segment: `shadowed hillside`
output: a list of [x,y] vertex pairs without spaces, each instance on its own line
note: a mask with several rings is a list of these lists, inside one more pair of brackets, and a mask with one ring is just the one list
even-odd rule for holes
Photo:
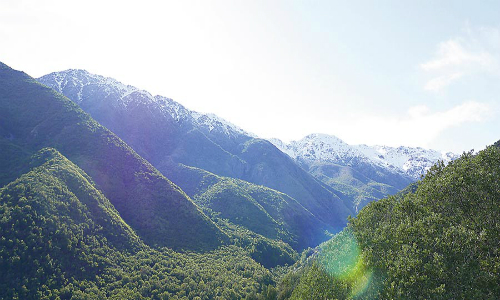
[[206,249],[218,246],[226,237],[192,202],[180,189],[168,180],[111,132],[97,123],[70,100],[37,82],[25,74],[14,70],[1,63],[0,68],[0,128],[3,135],[1,146],[7,150],[0,163],[9,170],[8,175],[4,175],[2,185],[24,172],[23,167],[9,169],[13,162],[23,163],[29,154],[45,147],[53,147],[86,172],[92,179],[96,185],[111,202],[123,218],[147,244],[167,246],[178,249]]

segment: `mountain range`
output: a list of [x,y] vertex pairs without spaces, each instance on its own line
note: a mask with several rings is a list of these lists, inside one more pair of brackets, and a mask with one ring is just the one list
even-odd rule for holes
[[411,183],[421,178],[436,162],[441,161],[447,163],[459,157],[451,152],[444,153],[433,150],[400,146],[396,148],[384,146],[349,145],[337,137],[323,134],[311,134],[298,141],[293,141],[289,143],[285,143],[278,139],[269,139],[273,144],[293,159],[303,168],[322,182],[335,189],[342,191],[347,196],[357,212],[369,202],[396,193]]
[[[160,96],[153,96],[147,92],[121,83],[113,79],[89,73],[83,70],[70,70],[50,74],[37,79],[42,83],[62,93],[91,115],[95,119],[115,133],[163,174],[183,189],[189,189],[196,177],[185,174],[194,170],[183,168],[187,166],[203,170],[218,176],[233,178],[257,185],[262,185],[285,194],[299,204],[303,212],[294,216],[294,222],[304,223],[302,227],[311,227],[308,221],[302,220],[301,216],[313,215],[315,224],[322,224],[321,231],[337,232],[345,226],[348,215],[354,214],[349,202],[341,198],[342,194],[321,183],[268,141],[254,136],[216,116],[197,113],[187,109],[171,99]],[[319,241],[329,238],[325,233],[298,239],[311,242],[298,244],[296,249],[312,246]]]
[[[270,259],[277,243],[263,239],[259,236],[241,236],[222,228],[211,219],[177,186],[170,181],[113,133],[95,121],[70,100],[25,74],[0,63],[0,175],[0,299],[126,299],[191,297],[216,298],[243,298],[249,294],[261,293],[271,281],[269,272],[251,257],[251,251],[244,248],[262,245],[258,254]],[[184,278],[205,284],[199,285],[181,285]],[[278,252],[278,258],[287,255],[285,249]]]
[[[478,266],[460,260],[461,265],[482,276],[477,282],[488,284],[496,280],[490,266],[497,265],[498,252],[483,249],[494,249],[495,240],[481,237],[498,235],[495,225],[496,208],[498,149],[490,148],[476,156],[471,153],[461,156],[419,148],[357,145],[349,145],[336,137],[322,134],[313,134],[287,144],[277,139],[262,139],[214,115],[195,112],[168,98],[151,94],[113,79],[80,70],[57,72],[35,79],[0,62],[0,264],[0,299],[109,299],[288,299],[302,299],[326,292],[330,298],[345,295],[348,299],[371,274],[371,265],[375,280],[368,293],[376,296],[380,291],[396,299],[392,286],[412,299],[420,285],[399,277],[401,266],[397,264],[410,253],[417,261],[407,261],[407,267],[435,262],[445,272],[454,272],[454,252],[480,259]],[[364,258],[358,259],[351,277],[324,274],[338,263],[339,257],[358,256],[361,250]],[[449,254],[447,237],[473,245],[477,235],[480,247],[472,252],[455,246]],[[415,240],[431,247],[438,240],[442,242],[439,254],[415,251]],[[436,224],[451,224],[443,236],[435,237]],[[433,289],[427,295],[448,290],[432,283]],[[469,206],[466,200],[472,194],[478,207]],[[351,220],[347,230],[348,216],[356,216],[359,211],[361,217]],[[464,284],[464,291],[472,297],[470,285]],[[459,287],[461,281],[449,281],[438,278]],[[397,195],[378,202],[374,201],[391,194]],[[491,296],[497,293],[487,291],[481,295]],[[424,180],[412,184],[426,173]],[[325,281],[334,288],[324,288]]]
[[148,92],[120,82],[115,79],[93,74],[83,70],[69,70],[41,76],[38,81],[60,92],[76,103],[95,119],[118,135],[166,176],[184,188],[173,171],[181,165],[199,168],[220,176],[226,176],[269,187],[284,193],[295,199],[334,231],[343,226],[347,215],[354,214],[366,203],[397,192],[420,177],[429,167],[440,159],[448,161],[454,158],[452,153],[441,154],[436,151],[405,147],[394,148],[383,146],[349,146],[337,138],[316,134],[310,135],[299,141],[286,144],[276,139],[270,140],[281,152],[264,140],[215,115],[199,113],[188,109],[171,99],[161,96],[153,96]]
[[15,71],[2,64],[0,82],[0,114],[2,138],[2,160],[15,163],[26,168],[4,169],[3,173],[8,173],[12,176],[1,184],[6,184],[30,169],[29,162],[32,156],[43,148],[52,147],[75,164],[91,177],[92,181],[117,210],[121,216],[146,243],[167,246],[177,249],[209,249],[218,246],[226,237],[214,223],[176,186],[114,134],[94,120],[71,101],[21,72]]

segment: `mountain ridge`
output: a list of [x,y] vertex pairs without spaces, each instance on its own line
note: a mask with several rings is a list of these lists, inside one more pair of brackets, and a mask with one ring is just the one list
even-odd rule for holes
[[[70,70],[43,76],[37,80],[70,98],[94,118],[118,135],[135,150],[168,177],[177,164],[199,168],[220,176],[236,178],[274,189],[287,194],[296,200],[321,220],[331,226],[332,231],[337,231],[345,225],[347,216],[354,213],[338,196],[301,168],[295,162],[266,140],[256,138],[240,128],[214,115],[193,112],[169,98],[161,96],[154,96],[144,91],[139,93],[133,88],[120,84],[115,80],[96,75],[91,75],[87,72]],[[110,82],[110,86],[105,85]]]
[[[122,217],[147,244],[171,247],[175,249],[208,249],[219,246],[222,241],[227,238],[220,230],[181,189],[169,180],[117,136],[93,119],[73,102],[55,91],[39,83],[24,73],[13,69],[0,62],[0,132],[7,133],[0,137],[3,145],[18,146],[22,151],[11,151],[5,160],[26,161],[27,157],[43,148],[54,148],[89,175],[103,193],[118,211]],[[10,180],[24,173],[26,169],[18,169],[19,172],[4,180]],[[187,222],[191,227],[179,232],[179,228]]]
[[[147,91],[138,88],[131,85],[124,84],[113,78],[91,73],[83,69],[69,69],[64,71],[50,73],[37,79],[41,82],[64,94],[73,94],[70,99],[79,104],[83,102],[83,91],[91,84],[98,85],[105,88],[109,94],[118,92],[122,105],[127,106],[132,98],[128,96],[134,93],[143,95],[145,101],[149,101],[151,103],[156,102],[159,106],[161,111],[168,113],[177,121],[183,119],[192,117],[201,128],[206,128],[209,132],[219,127],[224,129],[223,132],[230,136],[247,135],[253,137],[257,136],[244,130],[232,123],[212,113],[202,113],[191,110],[170,98],[159,95],[153,95]],[[72,88],[77,88],[77,91],[67,92]]]

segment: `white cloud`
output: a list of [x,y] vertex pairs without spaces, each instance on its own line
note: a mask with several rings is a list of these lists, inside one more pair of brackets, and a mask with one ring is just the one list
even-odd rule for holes
[[500,74],[500,31],[496,28],[482,28],[475,30],[467,28],[465,35],[439,43],[433,59],[419,65],[420,69],[430,76],[423,89],[434,92],[439,92],[459,79],[464,78],[470,75],[479,73]]
[[[422,105],[410,107],[405,115],[398,117],[365,116],[360,118],[354,131],[362,131],[363,135],[358,132],[352,132],[347,134],[347,136],[363,136],[365,141],[348,141],[351,143],[383,144],[395,146],[405,145],[429,147],[430,143],[437,138],[446,130],[450,128],[460,126],[466,123],[477,122],[481,122],[490,117],[490,106],[486,104],[474,101],[468,101],[444,111],[433,111],[426,105]],[[365,140],[367,136],[371,140]]]
[[440,71],[455,67],[464,67],[468,65],[472,65],[486,68],[494,63],[495,59],[491,54],[485,51],[476,51],[472,49],[464,39],[457,39],[455,40],[449,40],[439,44],[436,58],[428,62],[421,64],[421,68],[426,71]]
[[425,90],[437,92],[450,84],[454,81],[462,77],[465,74],[462,72],[457,72],[455,73],[454,73],[443,75],[433,78],[426,83],[424,87]]

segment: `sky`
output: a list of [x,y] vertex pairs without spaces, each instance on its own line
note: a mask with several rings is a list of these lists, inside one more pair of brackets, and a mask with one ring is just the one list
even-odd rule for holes
[[192,110],[215,114],[263,138],[279,138],[285,141],[297,140],[311,133],[333,134],[350,144],[415,146],[459,153],[473,149],[479,150],[500,139],[500,1],[278,1],[272,0],[232,1],[147,1],[88,0],[84,1],[52,0],[0,0],[0,61],[34,77],[68,69],[85,69],[92,73],[108,76],[150,92],[172,98]]

